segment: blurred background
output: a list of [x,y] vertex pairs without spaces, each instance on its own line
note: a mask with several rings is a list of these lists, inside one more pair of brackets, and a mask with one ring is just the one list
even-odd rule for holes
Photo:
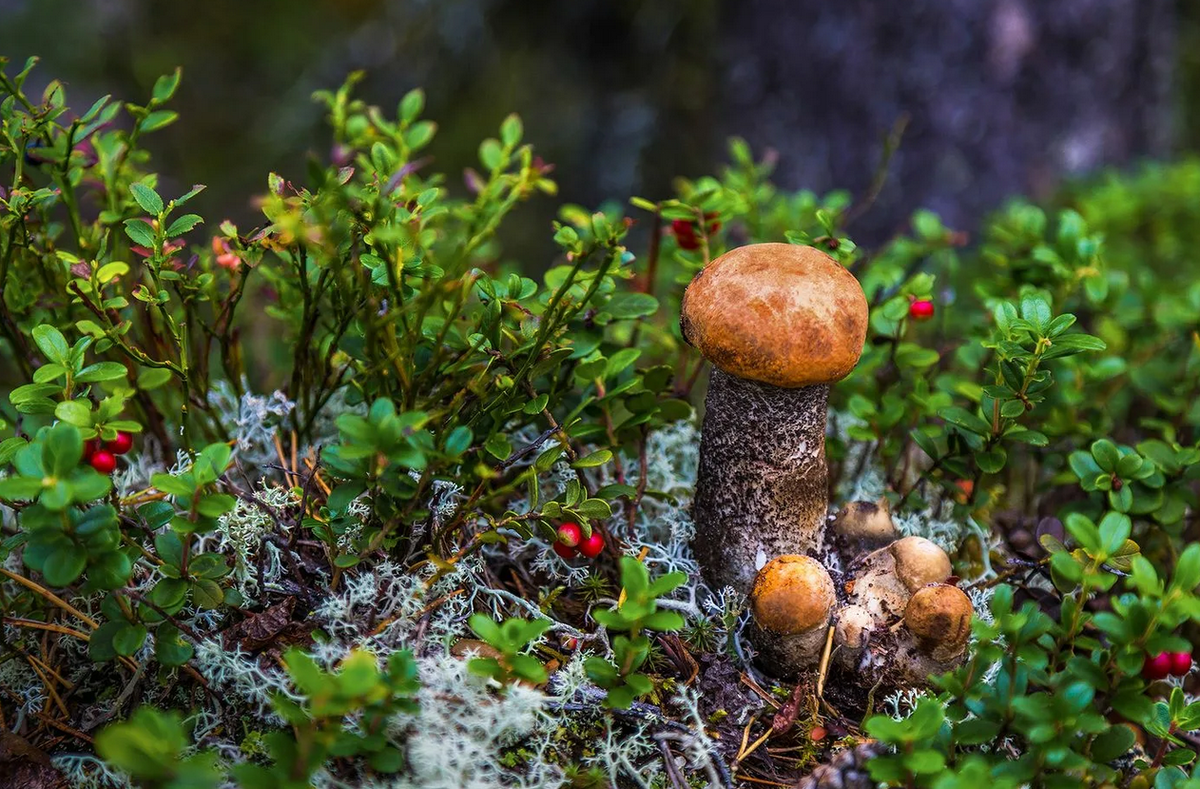
[[[671,194],[671,178],[712,173],[723,163],[727,136],[744,135],[758,153],[778,152],[777,183],[789,188],[868,190],[890,130],[907,123],[878,204],[855,225],[860,241],[877,244],[905,225],[914,208],[933,208],[952,227],[972,230],[982,215],[1012,194],[1049,197],[1066,178],[1192,150],[1200,141],[1200,3],[1190,0],[759,0],[570,0],[400,0],[152,2],[148,0],[0,0],[0,53],[19,63],[32,54],[43,59],[28,87],[60,77],[72,106],[83,108],[101,94],[144,101],[156,77],[182,65],[185,77],[175,102],[182,122],[148,139],[159,171],[173,184],[209,183],[197,206],[213,225],[221,216],[256,225],[251,197],[264,190],[268,170],[303,181],[306,155],[327,156],[328,141],[312,91],[337,86],[354,68],[368,71],[358,94],[390,111],[411,87],[426,88],[427,116],[439,122],[434,167],[454,176],[475,162],[477,146],[511,110],[519,113],[542,158],[555,164],[562,200],[590,206],[636,194],[657,200]],[[540,199],[506,223],[509,252],[535,256],[551,252],[549,224],[559,200]]]

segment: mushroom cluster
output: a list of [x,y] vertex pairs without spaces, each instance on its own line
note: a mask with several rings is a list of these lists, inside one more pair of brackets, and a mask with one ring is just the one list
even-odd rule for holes
[[832,663],[862,678],[864,684],[917,685],[959,663],[965,653],[973,610],[967,595],[951,583],[951,560],[940,547],[922,537],[899,537],[885,502],[852,502],[830,519],[825,443],[828,387],[850,374],[860,358],[867,330],[868,305],[860,285],[851,273],[822,251],[806,246],[770,242],[737,248],[708,263],[685,290],[680,320],[683,337],[713,364],[703,426],[693,514],[696,526],[695,551],[704,577],[715,589],[728,586],[749,595],[753,617],[751,636],[765,669],[785,678],[816,667],[830,643]]

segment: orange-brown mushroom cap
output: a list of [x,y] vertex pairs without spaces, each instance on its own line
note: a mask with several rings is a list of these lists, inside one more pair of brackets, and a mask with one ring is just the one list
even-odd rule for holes
[[968,596],[959,588],[945,583],[920,588],[911,598],[904,612],[904,624],[917,638],[923,649],[932,653],[936,658],[944,659],[956,656],[961,653],[969,638],[973,607]]
[[909,591],[914,593],[926,585],[945,582],[952,573],[951,562],[945,551],[928,539],[910,535],[891,544],[890,549],[895,559],[895,575],[902,581]]
[[812,247],[781,243],[764,243],[735,248],[709,263],[693,280],[684,293],[680,322],[684,338],[721,370],[736,377],[789,388],[832,383],[844,378],[855,367],[863,350],[868,320],[868,304],[859,282],[845,267],[823,252]]
[[806,556],[786,555],[770,560],[757,574],[749,597],[756,622],[764,629],[778,634],[787,635],[805,632],[826,622],[836,599],[833,582],[825,568],[817,561]]

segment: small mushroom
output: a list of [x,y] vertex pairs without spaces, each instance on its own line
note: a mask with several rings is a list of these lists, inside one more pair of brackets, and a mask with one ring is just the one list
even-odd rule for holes
[[729,586],[748,593],[757,570],[776,555],[815,553],[828,512],[828,478],[824,451],[828,386],[849,374],[862,355],[869,310],[861,287],[853,275],[825,253],[808,246],[772,243],[750,245],[729,251],[706,266],[691,282],[682,298],[681,325],[682,335],[714,365],[707,394],[694,508],[696,554],[704,576],[714,588]]
[[939,664],[953,664],[964,655],[970,634],[970,624],[973,613],[973,607],[968,596],[958,587],[947,584],[936,584],[917,590],[910,599],[904,612],[904,623],[909,632],[914,636],[918,650]]
[[849,605],[840,609],[836,615],[834,642],[838,647],[837,658],[844,666],[853,667],[858,663],[863,651],[869,644],[873,633],[879,624],[876,618],[868,608],[858,605]]
[[818,663],[823,648],[831,611],[836,601],[834,585],[826,569],[818,561],[806,556],[786,555],[773,558],[756,575],[750,595],[750,603],[753,615],[751,639],[760,652],[760,659],[775,673],[781,676],[791,676]]
[[886,499],[882,498],[877,502],[857,501],[849,502],[838,512],[831,525],[831,534],[847,547],[860,550],[866,548],[876,548],[894,541],[898,535],[891,517],[890,507]]
[[863,559],[849,595],[851,603],[866,608],[880,622],[902,615],[913,593],[928,584],[945,582],[953,572],[949,558],[943,550],[934,543],[922,537],[911,536],[903,538],[869,554]]

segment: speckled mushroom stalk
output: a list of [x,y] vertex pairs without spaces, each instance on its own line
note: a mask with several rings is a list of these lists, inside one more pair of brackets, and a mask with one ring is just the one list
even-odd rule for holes
[[756,244],[732,250],[708,264],[685,290],[681,314],[682,333],[714,366],[707,395],[693,514],[696,525],[695,551],[704,577],[713,588],[731,587],[748,594],[756,574],[769,560],[782,555],[812,555],[818,550],[828,510],[828,480],[824,450],[828,385],[845,377],[856,365],[863,347],[867,324],[867,301],[855,277],[825,253],[810,247],[786,244]]
[[728,585],[747,593],[758,570],[774,556],[811,553],[817,546],[828,509],[828,474],[825,457],[825,431],[828,385],[786,389],[741,379],[714,368],[710,378],[701,443],[697,486],[692,509],[698,530],[694,547],[702,572],[715,589]]

